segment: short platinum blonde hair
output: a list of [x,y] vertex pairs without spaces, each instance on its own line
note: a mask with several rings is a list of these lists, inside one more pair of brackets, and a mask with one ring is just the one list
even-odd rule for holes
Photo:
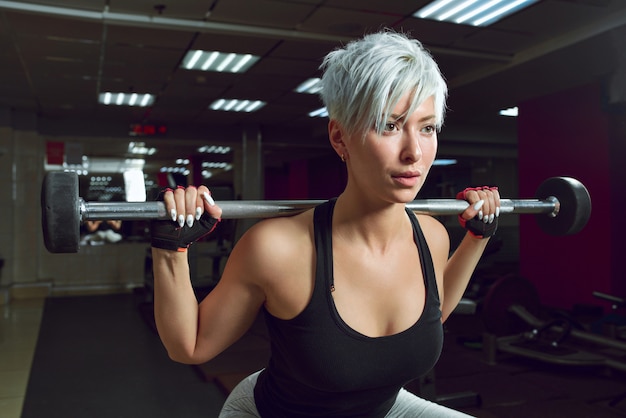
[[407,35],[389,30],[384,30],[350,42],[343,47],[334,50],[327,54],[320,67],[323,72],[320,95],[331,119],[337,120],[348,132],[364,135],[371,129],[375,129],[381,135],[389,115],[399,100],[407,93],[413,93],[408,113],[412,113],[429,97],[434,96],[436,126],[438,130],[442,126],[446,108],[447,86],[438,66],[431,55],[418,40],[411,38]]

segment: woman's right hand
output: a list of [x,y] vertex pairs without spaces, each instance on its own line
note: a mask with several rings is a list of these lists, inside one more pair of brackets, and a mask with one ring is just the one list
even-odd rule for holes
[[205,186],[194,187],[190,186],[186,188],[180,186],[175,190],[167,189],[163,192],[162,196],[166,209],[172,220],[162,220],[152,221],[151,225],[152,247],[175,251],[184,251],[194,242],[211,233],[221,219],[222,209],[213,201],[209,189]]

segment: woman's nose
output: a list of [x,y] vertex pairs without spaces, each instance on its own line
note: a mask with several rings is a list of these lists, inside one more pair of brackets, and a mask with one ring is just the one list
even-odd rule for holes
[[403,161],[412,162],[418,161],[422,157],[422,152],[421,145],[419,141],[419,135],[411,130],[405,132],[403,140],[403,146],[402,153],[401,157]]

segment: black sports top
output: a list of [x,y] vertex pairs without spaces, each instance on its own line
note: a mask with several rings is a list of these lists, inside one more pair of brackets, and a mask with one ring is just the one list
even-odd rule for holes
[[271,341],[271,356],[268,366],[259,376],[254,392],[256,405],[262,417],[281,418],[326,417],[384,417],[392,406],[401,387],[410,381],[427,373],[435,364],[441,352],[443,340],[440,305],[432,259],[416,216],[408,210],[421,263],[427,296],[423,313],[416,323],[404,331],[390,336],[368,337],[349,327],[338,315],[330,290],[333,283],[331,228],[335,199],[316,207],[314,215],[314,233],[317,258],[313,295],[307,307],[295,318],[288,320],[276,318],[265,310],[266,321]]

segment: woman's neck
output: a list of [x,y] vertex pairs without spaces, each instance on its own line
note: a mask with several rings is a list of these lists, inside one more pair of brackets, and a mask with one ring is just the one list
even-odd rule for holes
[[390,243],[404,237],[412,237],[411,229],[406,227],[410,222],[405,210],[405,205],[401,203],[393,203],[352,198],[349,194],[344,192],[337,199],[333,215],[333,235],[340,239],[352,242],[361,242],[369,247],[383,249],[388,247]]

